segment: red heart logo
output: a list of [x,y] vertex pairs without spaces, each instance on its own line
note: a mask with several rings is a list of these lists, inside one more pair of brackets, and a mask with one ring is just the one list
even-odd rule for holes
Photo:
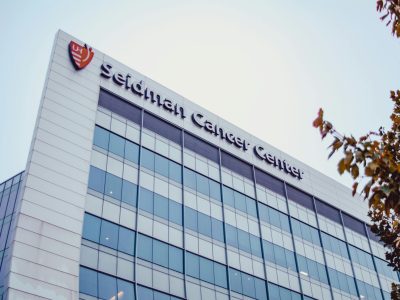
[[78,70],[85,68],[91,61],[94,55],[94,51],[86,45],[82,46],[78,44],[73,41],[72,40],[69,44],[69,52],[71,61],[77,71]]

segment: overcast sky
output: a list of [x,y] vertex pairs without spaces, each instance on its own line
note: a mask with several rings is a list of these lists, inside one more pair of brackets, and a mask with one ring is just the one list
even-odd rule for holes
[[399,88],[400,44],[380,20],[375,10],[375,0],[310,0],[274,1],[270,0],[250,1],[173,1],[12,1],[0,0],[0,50],[1,70],[0,75],[1,105],[0,132],[0,182],[24,169],[28,153],[53,42],[57,30],[61,29],[75,36],[129,66],[313,167],[349,186],[349,178],[340,177],[336,170],[336,160],[327,161],[327,144],[322,143],[317,131],[310,125],[320,107],[324,107],[328,118],[334,122],[340,131],[359,135],[383,125],[388,126],[392,105],[389,99],[389,90]]

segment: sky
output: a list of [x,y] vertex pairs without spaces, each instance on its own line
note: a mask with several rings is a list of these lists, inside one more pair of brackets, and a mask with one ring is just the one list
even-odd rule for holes
[[0,183],[25,168],[53,42],[58,28],[63,30],[209,110],[272,145],[346,185],[351,186],[351,178],[337,174],[337,156],[329,161],[327,147],[311,124],[321,106],[340,132],[357,136],[382,125],[388,127],[392,104],[389,98],[389,90],[399,88],[400,44],[391,34],[375,10],[375,1],[355,0],[291,0],[287,1],[265,0],[193,1],[189,0],[103,1],[12,1],[0,0],[0,83],[1,97],[0,138]]

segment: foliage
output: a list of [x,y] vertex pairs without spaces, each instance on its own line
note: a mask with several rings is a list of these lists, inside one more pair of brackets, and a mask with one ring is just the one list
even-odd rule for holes
[[386,25],[388,26],[391,25],[392,29],[392,34],[397,36],[395,37],[400,37],[400,20],[399,22],[400,14],[400,0],[377,0],[377,11],[384,14],[380,17],[382,21],[387,21]]
[[[382,127],[375,131],[371,131],[358,138],[342,135],[336,131],[332,123],[324,119],[324,111],[320,109],[317,116],[312,125],[318,129],[323,140],[328,136],[334,137],[330,147],[329,159],[337,151],[343,151],[343,155],[338,164],[338,171],[341,175],[346,172],[352,176],[354,182],[352,190],[353,197],[357,192],[360,181],[362,183],[361,194],[368,200],[369,210],[368,214],[372,221],[371,231],[378,236],[387,249],[386,258],[389,262],[389,266],[393,267],[395,271],[400,271],[400,90],[390,92],[390,97],[394,105],[393,111],[390,117],[392,124],[390,130],[386,130]],[[382,14],[381,20],[386,21],[386,25],[391,27],[391,32],[396,38],[400,38],[400,0],[377,0],[377,11]],[[392,299],[400,299],[400,285],[392,284]]]

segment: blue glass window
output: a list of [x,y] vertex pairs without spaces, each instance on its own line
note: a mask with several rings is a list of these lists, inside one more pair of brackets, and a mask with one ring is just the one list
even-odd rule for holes
[[138,257],[148,261],[152,262],[153,257],[153,253],[152,240],[151,238],[141,234],[138,235],[138,240],[137,244],[138,248]]
[[79,287],[80,293],[87,294],[92,296],[97,297],[98,286],[97,285],[97,272],[94,271],[83,267],[80,267],[79,282]]
[[83,228],[83,238],[92,241],[96,243],[99,243],[100,231],[101,220],[100,219],[89,214],[85,214]]
[[226,267],[223,265],[218,263],[214,263],[214,267],[215,283],[217,285],[224,288],[227,288],[227,276]]
[[210,197],[216,200],[222,201],[221,200],[221,192],[220,185],[219,183],[212,180],[209,180],[210,188]]
[[224,186],[223,187],[223,202],[226,204],[230,205],[231,207],[235,207],[234,196],[234,192],[233,190],[228,188]]
[[223,224],[222,222],[214,218],[211,218],[212,228],[212,238],[213,238],[219,241],[224,242]]
[[181,165],[178,164],[172,161],[169,161],[169,178],[170,178],[175,181],[181,183],[182,181],[182,169]]
[[122,189],[122,201],[126,203],[135,207],[136,207],[137,201],[137,185],[125,180],[123,180]]
[[154,214],[157,216],[165,219],[168,220],[169,202],[170,201],[166,198],[162,196],[155,193],[154,194]]
[[246,212],[247,208],[246,207],[246,199],[244,195],[238,192],[234,191],[234,198],[235,208],[240,210],[244,212]]
[[94,135],[94,145],[95,145],[106,150],[108,150],[109,138],[109,132],[106,130],[100,127],[96,126],[95,128]]
[[192,171],[186,168],[184,168],[184,182],[185,186],[187,186],[195,190],[196,190],[196,177],[195,172]]
[[251,234],[250,233],[250,237],[251,253],[254,255],[259,256],[257,257],[262,257],[261,245],[260,238]]
[[102,273],[98,273],[98,284],[99,298],[104,299],[108,299],[113,298],[111,297],[117,298],[117,287],[116,278],[111,276],[106,275]]
[[228,224],[225,224],[226,236],[227,244],[231,245],[232,246],[237,248],[238,246],[237,229],[234,227]]
[[154,163],[155,159],[154,157],[154,153],[144,148],[142,148],[141,159],[141,165],[146,168],[150,170],[154,171]]
[[169,246],[169,267],[174,270],[178,272],[183,273],[183,253],[182,249],[177,248],[173,246]]
[[119,231],[118,248],[119,251],[126,253],[133,256],[134,255],[135,243],[135,232],[131,230],[127,229],[123,227],[119,227]]
[[191,253],[187,252],[186,255],[186,271],[187,275],[191,276],[195,278],[199,278],[200,274],[200,268],[199,261],[199,257]]
[[255,293],[254,278],[253,276],[243,273],[242,274],[242,282],[243,294],[248,296],[251,297],[255,297]]
[[113,133],[110,133],[109,150],[111,152],[121,157],[124,157],[125,143],[125,139]]
[[169,217],[170,221],[176,223],[174,224],[182,225],[182,205],[171,200],[169,202]]
[[197,212],[191,208],[185,207],[185,227],[197,232]]
[[232,290],[238,293],[242,294],[243,289],[242,288],[242,284],[241,275],[239,271],[235,270],[230,268],[229,271],[230,285]]
[[105,179],[105,171],[102,170],[92,166],[90,166],[89,180],[88,187],[100,193],[104,193]]
[[199,233],[200,233],[207,236],[212,237],[211,230],[211,219],[209,216],[202,213],[198,213],[198,227]]
[[125,148],[125,158],[130,161],[136,164],[138,164],[139,148],[139,146],[138,145],[127,140],[126,139]]
[[106,173],[106,177],[105,194],[118,200],[121,200],[122,186],[122,179],[116,176],[109,173]]
[[200,279],[209,283],[214,284],[214,280],[213,263],[212,261],[204,258],[200,257]]
[[246,197],[246,203],[247,213],[252,216],[257,217],[257,214],[256,201],[248,197]]
[[254,278],[255,284],[256,299],[263,300],[267,300],[267,294],[265,281],[262,280],[257,278]]
[[156,154],[155,157],[155,172],[162,175],[166,177],[168,177],[169,173],[168,164],[168,159]]
[[162,266],[168,268],[168,245],[164,243],[157,240],[153,240],[153,261],[154,263]]
[[138,295],[138,300],[153,300],[153,293],[152,289],[147,288],[138,285],[137,289]]
[[209,181],[206,177],[199,174],[196,174],[196,181],[197,191],[198,191],[205,195],[209,195]]
[[140,193],[139,208],[150,213],[153,213],[153,192],[150,191],[144,188],[140,187]]
[[124,280],[119,279],[117,280],[118,290],[118,299],[122,299],[123,300],[127,299],[128,300],[135,299],[134,291],[134,287],[133,283],[128,282]]
[[246,232],[241,230],[237,230],[238,234],[238,239],[239,249],[243,250],[249,253],[251,253],[250,243],[249,234]]
[[117,250],[118,238],[118,227],[117,225],[112,223],[105,220],[102,220],[101,224],[100,243],[100,244],[114,249]]

